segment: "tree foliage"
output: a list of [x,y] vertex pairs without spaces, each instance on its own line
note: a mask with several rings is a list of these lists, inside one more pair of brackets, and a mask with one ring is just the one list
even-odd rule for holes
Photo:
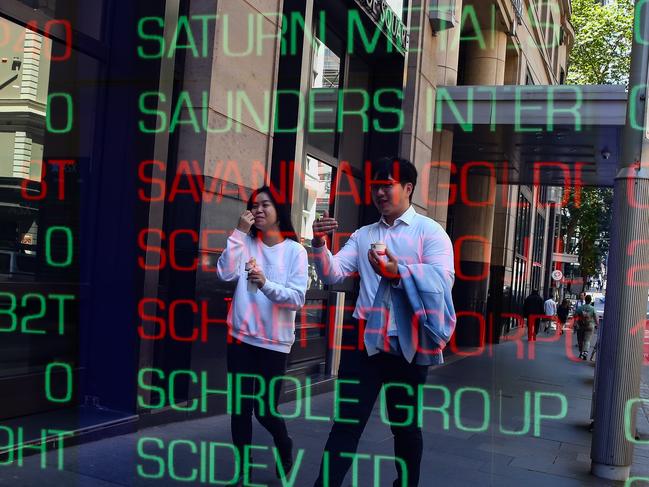
[[599,0],[572,0],[572,11],[571,22],[575,30],[575,42],[569,60],[567,81],[572,84],[626,84],[628,80],[633,33],[634,5],[632,0],[613,0],[605,5]]
[[[572,11],[571,22],[575,30],[575,43],[569,57],[567,82],[571,84],[628,84],[634,23],[634,0],[613,0],[603,5],[601,0],[572,0]],[[608,253],[613,195],[611,188],[582,188],[579,204],[575,201],[573,190],[568,207],[564,208],[564,228],[568,238],[568,252],[579,255],[581,276],[586,280],[599,272],[600,266]]]
[[571,193],[568,205],[563,209],[564,219],[564,233],[567,237],[568,245],[567,252],[579,255],[581,276],[585,279],[599,273],[600,267],[609,249],[611,217],[612,213],[613,191],[609,188],[588,187],[581,189],[580,198],[575,198],[575,189],[569,190]]

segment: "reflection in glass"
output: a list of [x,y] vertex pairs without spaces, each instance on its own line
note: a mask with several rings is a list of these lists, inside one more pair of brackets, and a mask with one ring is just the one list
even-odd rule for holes
[[386,2],[392,9],[396,13],[401,17],[403,17],[403,0],[386,0]]
[[[304,202],[300,225],[300,238],[302,242],[308,250],[311,246],[311,241],[313,237],[312,226],[315,220],[323,215],[325,211],[329,211],[333,168],[321,161],[311,156],[307,155],[307,163],[305,173]],[[311,259],[310,258],[308,275],[310,289],[324,289],[324,284],[318,277]]]
[[326,306],[324,301],[319,299],[307,299],[305,303],[304,311],[297,314],[298,325],[299,329],[299,336],[296,337],[296,345],[304,347],[306,341],[326,336],[326,330],[323,324],[326,320],[326,314],[325,312]]
[[324,43],[316,38],[314,45],[312,68],[312,78],[310,98],[310,109],[307,138],[309,144],[331,155],[335,155],[336,125],[338,103],[338,95],[340,84],[340,57],[336,54]]
[[18,0],[22,3],[35,10],[41,11],[48,16],[53,18],[56,14],[56,0]]
[[67,0],[63,1],[59,0],[17,0],[48,18],[59,20],[63,19],[70,22],[73,30],[83,33],[97,39],[101,39],[102,19],[105,0]]
[[[3,290],[0,300],[0,310],[15,309],[15,327],[6,319],[0,321],[3,334],[0,343],[0,379],[17,389],[32,390],[35,384],[42,386],[47,364],[61,362],[68,363],[76,377],[79,361],[81,295],[79,245],[81,223],[89,234],[94,205],[80,203],[91,198],[87,183],[93,156],[96,152],[95,126],[98,119],[97,95],[101,87],[98,60],[71,48],[66,60],[57,59],[67,48],[58,39],[51,39],[11,20],[0,17],[0,29],[5,41],[0,43],[0,280]],[[43,412],[55,407],[43,394],[34,394],[17,401],[6,401],[0,404],[0,420]],[[56,9],[57,16],[62,3],[38,1],[38,7]],[[76,406],[76,398],[64,406]]]
[[340,82],[340,58],[321,41],[316,38],[314,46],[313,73],[312,88],[339,88]]
[[38,244],[38,202],[27,200],[21,196],[21,184],[28,181],[38,185],[41,179],[45,130],[44,132],[50,69],[51,44],[40,34],[2,18],[3,30],[11,41],[0,45],[0,103],[3,107],[0,116],[0,183],[4,189],[0,193],[0,248],[3,252],[5,263],[0,270],[0,280],[33,274],[36,268],[34,255]]

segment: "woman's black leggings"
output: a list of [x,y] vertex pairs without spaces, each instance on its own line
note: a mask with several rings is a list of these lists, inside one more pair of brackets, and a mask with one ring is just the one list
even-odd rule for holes
[[[282,381],[277,379],[273,385],[272,406],[270,402],[269,388],[273,377],[278,377],[285,374],[288,354],[242,343],[228,344],[227,355],[228,372],[232,375],[232,391],[237,391],[232,396],[231,431],[233,444],[243,455],[243,446],[252,444],[252,414],[254,410],[255,416],[264,428],[272,435],[275,445],[281,452],[289,448],[291,443],[284,420],[276,415]],[[238,398],[243,394],[245,398]]]

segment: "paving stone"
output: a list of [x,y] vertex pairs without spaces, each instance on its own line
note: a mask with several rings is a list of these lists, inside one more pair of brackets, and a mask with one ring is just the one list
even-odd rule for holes
[[[485,405],[477,394],[464,394],[460,410],[461,418],[456,418],[453,403],[449,408],[449,426],[445,429],[439,413],[425,413],[423,427],[424,447],[420,485],[524,487],[622,486],[589,475],[591,434],[587,429],[590,419],[593,367],[567,360],[563,343],[538,343],[535,360],[518,360],[515,343],[504,343],[494,347],[493,356],[457,358],[447,365],[431,369],[428,383],[445,385],[451,392],[452,398],[458,389],[469,386],[481,388],[490,395],[490,415],[486,431],[478,433],[463,431],[457,423],[469,428],[481,426]],[[147,487],[161,487],[199,484],[176,481],[170,478],[146,479],[138,476],[136,467],[152,468],[152,461],[139,458],[137,447],[139,438],[156,437],[166,444],[175,439],[230,442],[230,421],[226,415],[179,422],[148,428],[135,433],[66,448],[64,470],[40,469],[38,456],[27,457],[23,467],[10,466],[0,467],[0,486]],[[317,475],[323,449],[331,427],[331,422],[307,420],[302,417],[287,421],[288,431],[303,454],[295,486],[311,486]],[[550,392],[564,394],[568,402],[567,415],[559,420],[543,420],[539,437],[535,437],[533,420],[527,434],[517,436],[501,432],[501,427],[516,431],[525,424],[523,402],[526,392]],[[374,455],[393,455],[393,438],[389,426],[381,422],[378,401],[359,444],[359,452]],[[275,477],[271,450],[257,450],[255,461],[269,466],[253,471],[253,481],[271,486],[281,485]],[[638,445],[635,450],[634,475],[649,476],[649,446]],[[197,458],[187,446],[177,451],[176,463],[179,473],[186,474],[197,465]],[[312,398],[312,412],[318,415],[331,416],[333,397],[329,392]],[[360,461],[358,469],[359,486],[374,485],[372,461]],[[258,445],[272,446],[271,436],[254,420],[253,442]],[[394,475],[394,465],[382,463],[380,485],[390,485]],[[215,459],[216,471],[225,475],[232,466],[227,457],[221,456]],[[345,485],[350,485],[353,477],[349,474]],[[290,403],[283,406],[287,411],[293,409]],[[47,462],[54,463],[51,451]],[[533,398],[530,405],[533,413]]]

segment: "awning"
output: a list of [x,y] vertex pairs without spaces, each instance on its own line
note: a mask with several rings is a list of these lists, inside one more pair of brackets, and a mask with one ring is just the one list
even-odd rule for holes
[[509,86],[440,86],[437,90],[436,101],[435,130],[450,129],[454,130],[453,163],[457,166],[473,161],[484,161],[494,164],[499,183],[565,186],[567,172],[573,185],[577,179],[585,186],[594,185],[612,187],[621,156],[621,135],[626,119],[627,93],[624,85],[577,86],[573,85]]

